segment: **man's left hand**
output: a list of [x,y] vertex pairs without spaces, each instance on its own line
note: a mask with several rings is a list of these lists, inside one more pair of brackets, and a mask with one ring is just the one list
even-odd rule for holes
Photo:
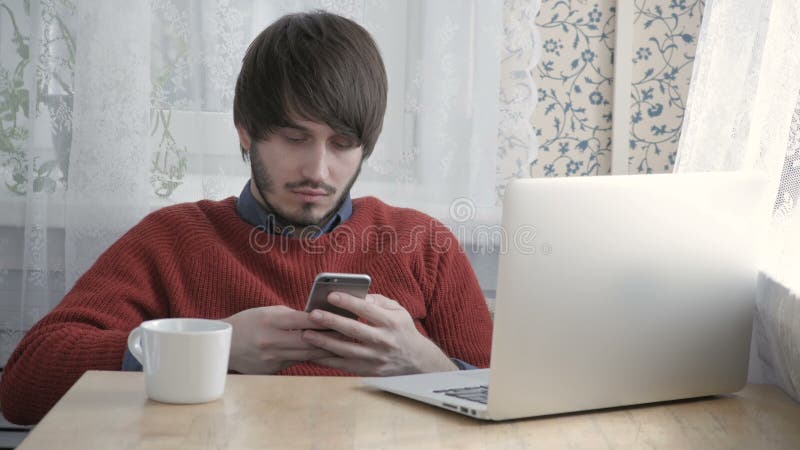
[[377,294],[368,294],[364,300],[339,291],[329,294],[328,300],[331,304],[354,313],[366,323],[321,310],[312,311],[309,320],[322,328],[334,330],[340,334],[306,330],[301,337],[307,342],[338,356],[312,360],[317,363],[363,376],[386,376],[430,372],[457,370],[456,366],[436,345],[417,330],[409,313],[396,301]]

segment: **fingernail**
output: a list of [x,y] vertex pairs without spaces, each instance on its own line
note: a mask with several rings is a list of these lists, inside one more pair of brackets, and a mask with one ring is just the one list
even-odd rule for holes
[[315,310],[310,313],[310,317],[313,319],[322,319],[323,317],[323,315],[321,311],[319,310]]
[[331,293],[329,300],[335,301],[339,301],[341,299],[341,295],[337,293],[333,293],[332,295]]

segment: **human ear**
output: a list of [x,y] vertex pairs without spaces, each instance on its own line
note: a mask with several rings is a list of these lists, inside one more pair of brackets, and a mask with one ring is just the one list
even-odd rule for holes
[[240,146],[245,153],[249,153],[250,148],[252,143],[249,135],[242,125],[238,124],[237,123],[236,128],[240,142]]

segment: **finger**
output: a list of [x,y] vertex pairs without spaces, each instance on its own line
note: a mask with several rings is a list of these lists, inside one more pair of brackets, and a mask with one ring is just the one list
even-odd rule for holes
[[375,301],[375,304],[385,309],[400,310],[405,310],[396,300],[391,299],[379,294],[373,294],[372,296]]
[[267,310],[269,315],[267,319],[268,323],[275,328],[285,330],[320,329],[324,329],[309,319],[309,313],[303,311],[299,311],[286,307],[281,307]]
[[362,319],[379,326],[389,326],[392,322],[392,318],[388,311],[403,309],[397,302],[380,295],[374,294],[369,294],[363,299],[341,292],[334,292],[329,295],[328,301],[332,304],[352,312]]
[[305,342],[314,346],[325,350],[341,357],[356,359],[371,359],[375,357],[376,351],[373,349],[360,343],[342,339],[311,330],[305,330],[302,336]]
[[313,330],[317,333],[327,336],[331,336],[333,338],[341,340],[352,340],[352,338],[348,337],[337,331],[329,329],[322,330],[318,329]]
[[315,360],[327,358],[335,358],[337,355],[326,350],[312,346],[311,348],[304,350],[288,350],[280,352],[278,356],[283,359],[297,362]]
[[326,311],[320,310],[316,310],[311,312],[309,316],[310,320],[316,324],[318,329],[321,327],[339,332],[343,335],[366,343],[377,344],[383,342],[380,331],[376,328],[364,323]]
[[314,363],[348,372],[360,376],[377,376],[378,374],[374,366],[367,361],[336,357],[313,360]]
[[311,345],[301,338],[303,330],[298,329],[296,330],[273,330],[268,336],[264,336],[260,345],[262,349],[271,349],[274,351],[306,351],[318,348],[312,345]]

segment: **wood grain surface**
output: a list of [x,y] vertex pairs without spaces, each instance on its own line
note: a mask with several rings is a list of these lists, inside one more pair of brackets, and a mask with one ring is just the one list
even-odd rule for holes
[[362,386],[357,378],[291,377],[228,375],[225,397],[215,402],[199,405],[173,405],[157,403],[146,398],[142,373],[90,371],[84,375],[22,443],[19,449],[240,449],[248,448],[357,449],[401,448],[406,449],[450,448],[503,449],[603,449],[608,448],[689,449],[800,449],[800,406],[773,385],[750,385],[733,395],[501,422],[483,422]]

